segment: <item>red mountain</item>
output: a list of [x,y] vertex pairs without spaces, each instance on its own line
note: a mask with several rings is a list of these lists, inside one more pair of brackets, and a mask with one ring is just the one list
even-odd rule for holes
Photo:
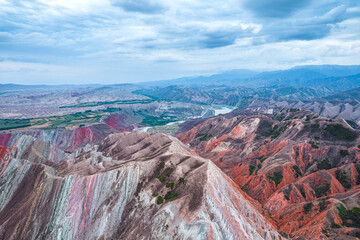
[[212,118],[202,122],[191,122],[182,128],[191,129],[176,136],[183,142],[190,145],[194,152],[202,157],[210,159],[238,184],[248,195],[259,202],[262,210],[275,221],[279,231],[283,232],[289,237],[304,237],[308,239],[320,239],[328,237],[332,239],[356,239],[360,234],[360,138],[360,132],[351,128],[343,119],[333,120],[320,117],[310,112],[296,109],[284,109],[272,117],[259,115],[244,115],[240,112]]

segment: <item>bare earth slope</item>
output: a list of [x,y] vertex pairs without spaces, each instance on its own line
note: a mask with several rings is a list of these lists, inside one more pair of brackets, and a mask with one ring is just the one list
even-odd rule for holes
[[245,194],[238,186],[210,161],[195,155],[186,146],[176,139],[162,134],[153,134],[143,132],[119,133],[110,135],[97,145],[87,146],[68,154],[44,141],[24,134],[9,148],[1,147],[0,170],[0,239],[6,239],[283,239],[273,227],[270,221],[258,212],[259,205]]
[[360,176],[360,132],[351,128],[344,120],[339,119],[335,120],[322,118],[310,112],[296,109],[284,109],[272,118],[260,115],[244,116],[219,116],[199,123],[186,132],[179,134],[178,138],[183,142],[188,144],[200,156],[211,159],[239,185],[242,189],[259,202],[275,221],[280,231],[286,232],[290,236],[301,236],[310,239],[356,239],[355,235],[360,233]]

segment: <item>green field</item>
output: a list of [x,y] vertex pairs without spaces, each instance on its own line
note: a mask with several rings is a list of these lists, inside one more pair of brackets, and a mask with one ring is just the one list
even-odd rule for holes
[[93,107],[105,105],[116,104],[147,104],[152,102],[155,100],[149,99],[144,99],[142,100],[120,100],[112,101],[94,102],[90,102],[82,103],[74,105],[66,106],[62,106],[59,108],[74,108],[89,107]]
[[80,112],[62,116],[54,116],[41,118],[23,119],[0,119],[0,130],[5,130],[30,127],[37,126],[43,128],[54,128],[63,127],[71,125],[77,125],[87,123],[92,123],[99,122],[102,116],[108,115],[108,113],[121,111],[121,108],[108,108],[103,110],[91,111],[89,110],[84,112]]

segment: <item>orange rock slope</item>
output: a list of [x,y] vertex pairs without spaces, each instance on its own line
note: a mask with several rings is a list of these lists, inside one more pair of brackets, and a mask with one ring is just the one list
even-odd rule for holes
[[250,196],[259,202],[264,210],[276,223],[279,229],[288,237],[302,236],[308,239],[356,239],[360,234],[360,215],[358,207],[360,206],[360,138],[360,132],[353,129],[344,121],[340,119],[336,120],[322,118],[310,112],[296,109],[284,109],[272,117],[259,115],[245,116],[233,114],[215,117],[198,124],[188,131],[177,135],[183,143],[188,143],[196,154],[210,159],[226,173]]

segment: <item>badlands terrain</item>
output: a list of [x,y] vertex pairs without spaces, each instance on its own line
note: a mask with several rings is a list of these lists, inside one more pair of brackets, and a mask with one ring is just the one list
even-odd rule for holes
[[360,135],[359,127],[360,113],[360,68],[356,66],[302,66],[287,70],[261,73],[239,70],[203,77],[195,77],[140,84],[101,85],[31,86],[5,84],[0,87],[0,239],[277,239],[358,239],[360,235]]

